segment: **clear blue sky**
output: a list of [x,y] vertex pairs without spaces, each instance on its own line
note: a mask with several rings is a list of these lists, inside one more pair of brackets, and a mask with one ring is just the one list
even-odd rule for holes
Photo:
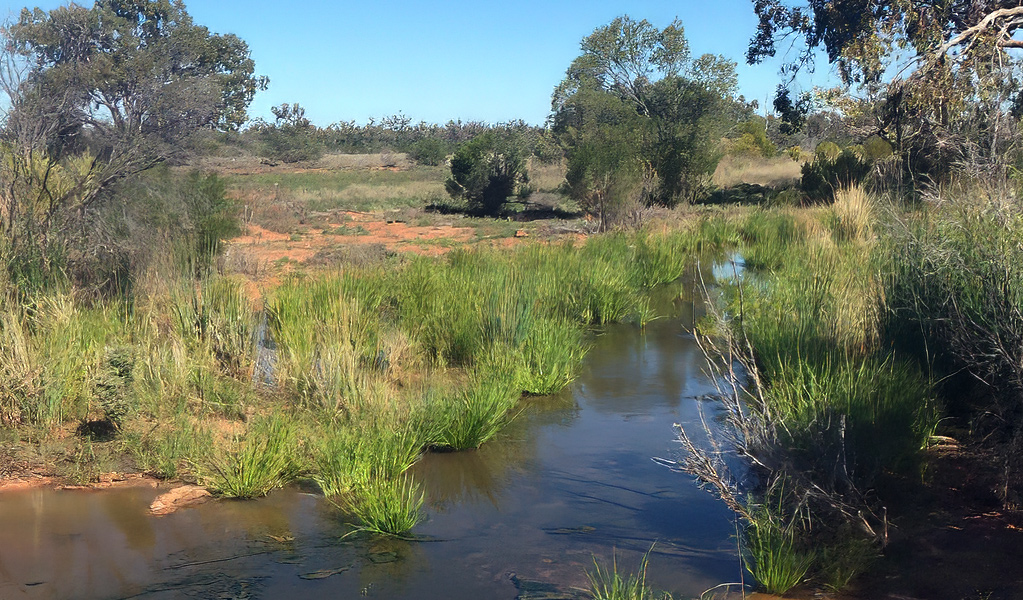
[[[195,21],[218,33],[234,33],[248,42],[259,73],[271,79],[270,89],[258,95],[250,109],[250,117],[270,117],[269,107],[285,102],[299,102],[316,125],[351,120],[361,123],[401,111],[416,121],[443,123],[450,119],[497,121],[519,119],[541,125],[549,113],[551,93],[578,52],[580,41],[598,27],[623,14],[663,27],[677,16],[683,21],[693,54],[719,53],[738,62],[740,92],[763,103],[777,84],[778,61],[753,67],[744,65],[745,48],[756,27],[751,0],[686,0],[664,1],[615,0],[565,1],[554,0],[415,2],[403,0],[376,3],[363,1],[186,0],[187,9]],[[0,19],[15,15],[24,4],[11,0],[0,0]],[[828,83],[823,72],[803,82],[803,86]],[[31,5],[49,9],[65,2],[40,0]]]

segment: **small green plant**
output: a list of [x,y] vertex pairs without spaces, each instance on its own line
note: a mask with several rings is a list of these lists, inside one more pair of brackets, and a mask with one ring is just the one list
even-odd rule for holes
[[590,584],[590,592],[594,600],[653,600],[657,598],[664,600],[671,600],[670,594],[665,593],[658,595],[646,584],[649,556],[653,549],[653,547],[642,556],[638,573],[624,575],[619,572],[616,554],[613,550],[612,562],[610,566],[602,565],[593,557],[594,570],[586,573]]
[[242,439],[236,439],[231,448],[214,451],[198,469],[201,474],[200,479],[214,491],[226,497],[243,499],[261,497],[293,480],[299,473],[295,460],[295,446],[292,428],[282,417],[275,415],[258,421]]
[[768,514],[766,509],[754,513],[754,518],[747,526],[745,534],[745,550],[743,554],[744,562],[757,581],[768,593],[781,595],[802,582],[817,558],[814,552],[800,548],[797,538],[797,527],[793,524],[779,524],[777,516]]
[[423,519],[422,509],[424,494],[411,477],[403,476],[390,479],[374,477],[357,485],[345,499],[341,506],[359,521],[359,530],[385,535],[401,536],[407,533]]

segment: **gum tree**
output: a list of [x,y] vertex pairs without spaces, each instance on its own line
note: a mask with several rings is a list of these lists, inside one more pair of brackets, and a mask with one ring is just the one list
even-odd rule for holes
[[[801,49],[783,69],[784,80],[776,104],[796,123],[810,105],[791,100],[788,90],[796,72],[811,66],[820,55],[834,66],[845,90],[855,90],[868,103],[843,108],[857,110],[867,106],[871,132],[880,134],[900,152],[908,169],[939,174],[949,163],[978,158],[997,161],[1008,153],[1016,135],[1015,121],[1023,112],[1023,96],[1019,95],[1020,83],[1019,51],[1023,46],[1018,34],[1023,24],[1023,6],[1014,0],[964,2],[901,0],[811,0],[807,1],[755,0],[753,6],[760,23],[746,55],[752,65],[776,54],[779,47]],[[825,97],[834,101],[835,91]]]
[[13,254],[34,254],[47,269],[51,251],[67,245],[70,233],[88,216],[115,182],[150,168],[176,153],[189,136],[202,129],[236,130],[246,119],[246,109],[256,91],[267,84],[265,79],[254,76],[254,65],[245,42],[233,35],[218,35],[194,23],[180,0],[99,0],[91,7],[70,4],[50,11],[24,9],[16,20],[0,29],[4,49],[0,62],[0,85],[8,97],[0,131],[0,231]]
[[[718,161],[717,142],[733,123],[740,105],[734,98],[737,83],[734,62],[709,54],[693,58],[680,21],[676,20],[663,29],[623,16],[597,29],[581,43],[582,54],[570,65],[562,82],[554,92],[552,107],[554,128],[567,152],[569,174],[568,182],[574,197],[603,216],[608,206],[628,203],[630,198],[670,206],[696,198],[703,190]],[[617,149],[612,153],[603,152],[610,144]]]

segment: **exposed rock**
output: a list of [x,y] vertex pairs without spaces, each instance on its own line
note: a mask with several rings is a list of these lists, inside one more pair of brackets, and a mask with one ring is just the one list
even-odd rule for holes
[[173,513],[180,509],[197,505],[207,501],[210,497],[209,491],[202,487],[193,485],[185,485],[173,489],[157,497],[151,504],[149,509],[151,514],[156,515],[164,515]]

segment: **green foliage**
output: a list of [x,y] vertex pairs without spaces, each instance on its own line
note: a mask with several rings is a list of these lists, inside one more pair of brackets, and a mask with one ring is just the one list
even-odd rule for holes
[[192,255],[207,267],[212,258],[220,253],[222,240],[240,233],[240,228],[234,210],[234,204],[226,197],[226,182],[214,173],[205,174],[194,171],[186,178],[181,187],[181,194],[184,200],[188,219],[191,225]]
[[417,421],[413,418],[398,419],[394,416],[360,414],[355,418],[341,422],[316,432],[313,448],[314,478],[327,498],[342,498],[353,493],[371,481],[385,481],[397,479],[418,460],[424,446],[427,433],[419,430]]
[[448,153],[447,145],[442,140],[432,137],[425,137],[411,144],[408,151],[409,157],[420,165],[436,166],[444,163]]
[[170,309],[178,335],[195,348],[205,350],[215,357],[221,371],[229,375],[249,375],[256,351],[256,330],[258,326],[258,318],[245,294],[240,282],[223,276],[208,275],[196,282],[186,281],[180,283],[172,292],[172,301]]
[[760,586],[770,594],[782,595],[803,581],[818,557],[815,553],[801,548],[798,539],[798,526],[793,523],[784,524],[779,522],[778,517],[764,507],[754,512],[754,519],[747,525],[744,537],[744,562]]
[[770,158],[778,154],[778,150],[774,143],[767,137],[767,122],[760,118],[755,118],[738,123],[732,133],[732,138],[728,153],[740,156]]
[[210,432],[206,428],[196,426],[183,411],[174,416],[172,421],[143,435],[139,435],[129,432],[124,435],[126,444],[138,461],[140,467],[159,478],[172,479],[183,475],[182,466],[188,467],[189,461],[201,456],[208,455],[213,444]]
[[104,419],[119,428],[123,424],[125,418],[134,408],[134,402],[132,386],[134,365],[135,361],[134,349],[128,346],[116,346],[107,348],[103,356],[96,379],[96,388],[95,395]]
[[849,149],[842,150],[837,156],[831,150],[819,148],[812,162],[803,163],[802,171],[801,188],[810,201],[816,203],[826,203],[834,201],[835,195],[839,189],[859,185],[871,170],[872,164]]
[[[123,307],[86,308],[78,306],[69,295],[56,293],[48,296],[38,296],[30,303],[23,304],[12,298],[4,298],[4,311],[0,316],[0,335],[4,341],[0,346],[0,419],[9,424],[28,423],[52,428],[68,420],[85,421],[97,389],[97,381],[105,347],[118,347],[127,342],[125,334],[126,325]],[[128,391],[112,379],[102,378],[118,390],[110,389],[109,406],[114,413],[122,416],[127,413],[130,400],[119,395]]]
[[619,572],[616,553],[612,556],[612,563],[610,567],[601,565],[594,556],[594,570],[586,573],[590,586],[590,593],[595,600],[653,600],[657,598],[663,600],[670,600],[671,596],[666,593],[658,595],[645,584],[651,549],[642,558],[638,573],[634,574],[623,574]]
[[578,367],[586,353],[587,349],[582,330],[575,324],[563,319],[553,319],[549,318],[538,321],[525,341],[522,353],[525,363],[520,379],[521,388],[527,393],[535,395],[548,395],[557,393],[566,387],[575,379]]
[[401,536],[409,531],[423,519],[421,508],[424,501],[424,494],[411,477],[404,476],[396,479],[372,479],[358,484],[342,506],[359,521],[361,530],[382,535]]
[[[87,210],[105,201],[100,192],[129,176],[149,169],[180,150],[183,141],[211,127],[233,131],[247,120],[246,109],[258,89],[266,86],[266,79],[253,76],[254,65],[245,42],[233,35],[217,35],[194,23],[181,2],[166,0],[143,0],[136,2],[100,1],[88,7],[72,3],[49,11],[25,9],[2,33],[5,51],[11,54],[3,75],[14,95],[5,120],[5,139],[11,140],[23,157],[47,148],[51,165],[58,166],[81,154],[85,144],[102,159],[84,161],[86,177],[73,189],[60,189],[47,181],[43,186],[50,188],[51,208],[48,220],[58,217],[80,224],[91,214]],[[21,197],[18,202],[32,201],[30,197]]]
[[261,497],[293,480],[300,473],[296,461],[296,442],[292,425],[281,416],[273,415],[256,421],[244,437],[235,439],[228,448],[218,448],[199,465],[200,479],[215,492],[230,498],[252,498]]
[[453,396],[435,401],[437,414],[436,443],[437,447],[455,450],[464,450],[477,448],[494,437],[504,426],[509,419],[508,412],[518,401],[520,392],[515,371],[507,365],[490,363],[473,374],[468,384]]
[[509,197],[513,195],[517,186],[527,181],[526,166],[528,154],[521,139],[512,131],[498,131],[490,130],[460,146],[451,159],[451,178],[446,181],[446,189],[453,198],[465,198],[471,210],[488,215],[497,215]]
[[735,64],[719,56],[705,55],[692,60],[681,22],[676,21],[660,31],[647,22],[621,17],[582,40],[583,54],[574,61],[553,96],[554,129],[566,150],[568,161],[568,182],[573,195],[606,223],[608,215],[626,210],[629,203],[656,203],[672,207],[681,201],[691,201],[702,193],[720,158],[716,143],[731,126],[742,108],[732,100],[736,85]]
[[324,147],[317,133],[316,127],[304,116],[305,110],[298,104],[289,105],[285,103],[271,109],[276,118],[273,124],[258,120],[253,128],[259,141],[258,148],[259,155],[274,161],[289,163],[317,160],[324,154]]
[[893,312],[888,327],[903,349],[925,359],[937,355],[934,361],[939,374],[965,372],[988,384],[988,392],[975,399],[968,394],[957,394],[948,399],[951,414],[976,416],[979,436],[997,435],[1004,441],[998,452],[1005,457],[1005,502],[1018,497],[1023,489],[1023,466],[1018,449],[1023,441],[1023,405],[1019,391],[1023,389],[1023,251],[1019,243],[1023,230],[1019,201],[1004,190],[978,190],[963,188],[950,190],[935,204],[889,229],[886,290]]

